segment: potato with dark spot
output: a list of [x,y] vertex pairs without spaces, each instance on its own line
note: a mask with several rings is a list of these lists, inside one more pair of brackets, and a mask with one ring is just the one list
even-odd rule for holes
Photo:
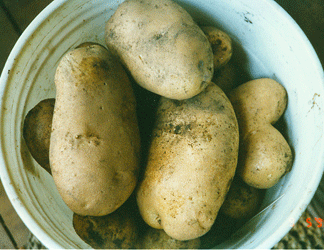
[[72,211],[81,215],[102,216],[113,212],[127,200],[136,186],[139,171],[140,153],[140,139],[136,113],[136,102],[132,87],[127,74],[118,60],[106,49],[102,46],[95,44],[77,48],[65,54],[59,63],[55,75],[56,97],[52,126],[49,157],[53,178],[57,188],[63,200]]
[[211,26],[202,26],[201,28],[206,35],[211,45],[213,53],[213,60],[215,72],[223,67],[228,63],[232,56],[232,41],[229,35],[224,32],[225,31],[220,30],[215,27]]
[[198,94],[206,88],[207,84],[211,81],[213,74],[213,53],[208,39],[186,10],[172,0],[126,0],[119,5],[116,11],[107,22],[105,32],[105,39],[107,47],[118,55],[123,63],[130,72],[138,84],[148,90],[157,94],[168,98],[180,100],[190,98]]
[[126,204],[124,204],[114,212],[105,216],[82,216],[74,213],[73,218],[73,226],[76,232],[80,237],[83,240],[92,247],[96,249],[134,249],[139,237],[139,233],[135,218],[132,213],[133,211],[130,210],[133,206],[128,207],[127,201]]
[[208,87],[200,94],[190,99],[179,101],[161,97],[156,116],[156,122],[152,135],[152,139],[148,154],[147,164],[143,179],[137,191],[137,201],[141,215],[148,225],[157,229],[163,229],[171,237],[178,240],[190,240],[201,236],[207,232],[213,224],[230,186],[237,164],[239,138],[238,125],[232,105],[222,90],[215,83],[210,83]]
[[248,185],[239,178],[235,177],[229,191],[223,204],[219,212],[231,218],[236,219],[241,221],[244,220],[249,219],[255,215],[260,207],[262,199],[262,190],[252,187]]
[[184,241],[180,241],[172,238],[168,235],[166,234],[164,230],[160,229],[149,228],[146,232],[142,239],[140,243],[139,248],[144,249],[199,249],[200,245],[200,238],[197,238],[192,240]]
[[256,188],[265,189],[272,187],[291,169],[293,160],[292,151],[288,143],[282,134],[273,126],[283,114],[286,108],[288,97],[285,88],[280,84],[274,80],[267,78],[260,78],[243,84],[230,92],[229,96],[237,116],[240,130],[240,145],[239,160],[237,170],[239,176],[249,185]]
[[54,106],[55,102],[55,98],[50,98],[41,101],[33,108],[28,112],[25,118],[23,126],[23,137],[25,141],[30,153],[37,163],[44,168],[47,172],[51,173],[49,161],[49,153],[50,137]]

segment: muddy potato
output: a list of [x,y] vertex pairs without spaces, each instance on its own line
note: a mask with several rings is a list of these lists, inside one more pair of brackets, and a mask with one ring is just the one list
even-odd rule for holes
[[238,126],[234,111],[227,97],[219,87],[211,83],[203,92],[191,99],[180,101],[161,98],[157,113],[157,120],[153,130],[151,144],[148,154],[148,158],[143,180],[140,184],[137,193],[137,201],[142,218],[152,227],[158,229],[164,229],[169,236],[178,240],[189,240],[199,237],[204,234],[210,229],[225,198],[235,172],[238,154]]
[[134,249],[134,244],[137,240],[138,234],[135,229],[136,227],[133,220],[127,216],[123,214],[117,214],[118,208],[116,211],[110,214],[103,216],[83,216],[73,213],[73,226],[75,231],[81,239],[95,249]]
[[286,108],[288,98],[285,88],[277,82],[268,78],[260,78],[262,79],[253,80],[241,85],[232,91],[229,96],[237,116],[240,129],[240,146],[239,161],[237,169],[238,173],[245,182],[252,187],[264,189],[269,188],[276,184],[291,168],[293,159],[291,148],[281,133],[273,126],[283,114]]
[[44,168],[47,172],[51,173],[49,161],[49,153],[50,137],[54,106],[55,102],[55,98],[50,98],[41,101],[34,107],[28,112],[25,118],[23,126],[23,137],[30,153],[37,163]]
[[214,70],[216,71],[220,69],[226,65],[228,63],[232,56],[232,41],[229,35],[224,32],[225,31],[220,30],[215,27],[211,26],[202,26],[201,28],[207,37],[211,45],[213,53],[213,58]]
[[120,4],[116,11],[108,21],[106,25],[105,34],[106,45],[119,56],[121,60],[130,72],[138,84],[152,92],[168,98],[181,100],[195,96],[203,90],[211,80],[213,75],[213,55],[212,50],[207,38],[203,32],[188,13],[176,3],[170,0],[127,0]]
[[100,216],[111,213],[123,204],[134,190],[137,180],[139,166],[140,140],[136,114],[136,103],[130,81],[118,60],[107,50],[99,45],[90,45],[77,48],[67,53],[60,61],[55,74],[56,97],[50,142],[50,161],[53,178],[57,188],[63,200],[73,212],[81,215]]
[[215,73],[213,78],[212,81],[213,82],[223,90],[226,95],[227,95],[236,87],[241,84],[245,82],[247,78],[243,71],[234,63],[232,62],[228,62],[227,64],[216,72]]
[[231,218],[239,220],[245,220],[250,218],[254,216],[257,212],[260,207],[262,199],[262,190],[252,187],[248,185],[239,178],[234,178],[234,179],[224,202],[219,212]]
[[230,64],[227,64],[215,74],[213,78],[213,82],[223,90],[225,94],[228,94],[234,88],[237,83],[237,77],[234,65]]
[[149,228],[141,241],[140,248],[143,249],[199,249],[200,245],[200,238],[198,238],[191,240],[185,241],[181,241],[174,239],[165,233],[165,231],[161,229]]
[[139,228],[137,225],[136,216],[134,213],[133,205],[126,201],[122,206],[112,213],[104,216],[83,216],[73,213],[73,226],[75,231],[83,241],[84,241],[92,247],[96,249],[134,249],[139,239]]

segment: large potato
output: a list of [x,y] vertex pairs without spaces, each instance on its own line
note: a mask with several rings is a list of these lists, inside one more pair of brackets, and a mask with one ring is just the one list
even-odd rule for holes
[[67,53],[60,61],[55,74],[56,98],[50,142],[50,161],[52,173],[57,188],[65,203],[76,213],[82,215],[99,216],[108,214],[114,211],[124,203],[133,191],[137,181],[140,150],[140,140],[136,114],[136,106],[134,94],[129,80],[123,68],[110,52],[100,45],[90,45],[77,48]]
[[[94,248],[110,248],[114,249],[119,248],[133,248],[137,242],[139,237],[139,229],[138,225],[139,217],[137,210],[135,198],[129,199],[118,209],[112,213],[105,216],[83,216],[73,213],[73,227],[81,239]],[[30,110],[25,118],[24,125],[24,136],[27,145],[31,145],[29,148],[30,152],[34,158],[40,165],[42,167],[50,173],[49,164],[50,130],[51,131],[55,99],[51,98],[40,101],[35,107]]]
[[237,169],[238,173],[245,182],[252,187],[264,189],[269,188],[276,184],[280,179],[284,175],[291,169],[292,163],[292,152],[289,145],[281,133],[273,126],[282,115],[286,108],[287,104],[287,93],[284,87],[274,80],[267,78],[258,79],[250,81],[241,85],[232,91],[229,96],[237,116],[240,129],[240,148],[239,163]]
[[226,96],[218,86],[211,83],[203,92],[191,99],[180,101],[165,98],[161,98],[157,113],[157,121],[153,131],[151,144],[148,154],[147,164],[143,180],[140,184],[137,193],[137,200],[143,219],[152,227],[165,230],[168,235],[178,240],[188,240],[196,238],[204,234],[210,229],[225,198],[235,172],[237,162],[239,137],[237,120],[231,104]]
[[106,25],[106,31],[105,38],[107,46],[119,56],[121,60],[126,66],[138,84],[151,91],[162,96],[174,99],[186,99],[194,96],[201,92],[211,80],[213,75],[213,55],[210,43],[203,32],[184,9],[174,2],[170,0],[127,0],[118,6],[116,11],[108,21]]
[[23,136],[29,151],[32,156],[40,166],[44,168],[47,172],[51,173],[49,161],[49,154],[50,138],[52,122],[55,100],[54,98],[50,98],[41,101],[34,107],[28,112],[25,118],[23,126]]

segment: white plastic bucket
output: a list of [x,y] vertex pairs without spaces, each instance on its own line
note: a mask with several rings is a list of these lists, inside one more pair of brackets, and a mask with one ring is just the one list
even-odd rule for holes
[[[199,24],[212,24],[227,32],[234,40],[234,59],[250,74],[251,78],[270,77],[284,85],[288,93],[289,101],[284,117],[284,122],[287,128],[286,136],[294,151],[294,162],[292,170],[274,187],[267,191],[263,205],[266,209],[238,230],[236,234],[216,248],[270,248],[288,232],[307,206],[317,188],[323,172],[324,146],[323,130],[324,121],[323,88],[324,80],[322,67],[311,45],[299,27],[281,7],[271,0],[178,0],[177,2],[190,12]],[[55,87],[53,83],[53,77],[58,62],[64,53],[85,41],[91,41],[104,44],[104,31],[105,23],[114,12],[121,1],[109,0],[56,0],[51,3],[28,27],[19,39],[12,51],[2,72],[0,85],[1,103],[0,129],[1,143],[0,174],[5,189],[16,211],[33,234],[48,248],[90,248],[75,233],[72,224],[72,214],[58,194],[51,176],[32,159],[22,138],[22,124],[26,113],[41,100],[55,96]]]

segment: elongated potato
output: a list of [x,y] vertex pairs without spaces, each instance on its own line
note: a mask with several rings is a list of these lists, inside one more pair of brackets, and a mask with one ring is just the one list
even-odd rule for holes
[[[111,249],[121,248],[125,249],[134,247],[139,238],[139,230],[138,223],[140,215],[138,214],[135,198],[128,199],[122,206],[112,213],[105,216],[83,216],[73,213],[73,225],[75,232],[79,235],[81,239],[94,248],[113,248]],[[24,136],[27,145],[32,145],[29,149],[35,160],[39,162],[40,166],[42,167],[50,173],[49,164],[50,130],[51,131],[55,99],[53,98],[43,100],[37,104],[34,108],[30,110],[25,118],[24,125]]]
[[140,184],[137,193],[137,200],[143,219],[152,227],[165,230],[168,235],[178,240],[188,240],[196,238],[204,234],[210,229],[225,198],[235,172],[238,154],[238,142],[239,138],[237,121],[231,104],[221,89],[212,82],[203,92],[191,99],[180,101],[161,98],[157,113],[157,119],[153,134],[143,181]]
[[229,95],[238,119],[240,130],[240,146],[239,161],[237,169],[238,173],[245,182],[252,187],[264,189],[272,187],[291,169],[293,160],[291,148],[281,133],[273,126],[283,114],[287,105],[287,93],[284,87],[274,80],[267,78],[260,78],[262,79],[253,80],[243,84],[232,91]]
[[72,211],[81,215],[100,216],[108,214],[114,211],[123,204],[133,191],[137,181],[140,152],[140,141],[136,113],[136,106],[134,94],[128,77],[116,58],[107,50],[99,45],[90,45],[77,48],[66,54],[61,60],[57,68],[55,76],[56,94],[56,100],[53,118],[50,146],[50,161],[53,178],[58,190],[64,201]]
[[173,99],[186,99],[194,96],[201,92],[211,80],[213,75],[213,54],[209,41],[203,32],[188,13],[176,3],[171,0],[127,0],[120,4],[116,11],[108,21],[106,25],[105,35],[106,45],[119,56],[121,60],[126,66],[138,84],[147,89],[157,94]]
[[30,153],[39,165],[44,168],[47,172],[51,173],[49,161],[49,155],[50,137],[52,122],[55,100],[54,98],[50,98],[41,101],[34,107],[29,111],[25,118],[23,128],[23,136]]

